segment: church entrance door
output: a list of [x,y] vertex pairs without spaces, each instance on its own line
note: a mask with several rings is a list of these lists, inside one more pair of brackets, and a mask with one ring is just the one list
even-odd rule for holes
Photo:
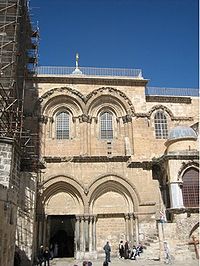
[[75,221],[75,216],[73,215],[51,215],[49,216],[48,217],[48,222],[50,231],[49,244],[50,250],[53,255],[53,257],[60,257],[58,258],[65,257],[74,257],[74,251],[75,253],[74,246],[74,241]]

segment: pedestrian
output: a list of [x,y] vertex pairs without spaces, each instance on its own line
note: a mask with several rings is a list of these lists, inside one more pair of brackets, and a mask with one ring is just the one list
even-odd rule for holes
[[133,245],[132,251],[130,257],[131,260],[136,260],[137,253],[137,249],[135,245]]
[[168,264],[172,264],[171,257],[168,244],[167,241],[164,241],[164,247],[165,259],[165,263]]
[[38,262],[39,266],[42,266],[42,264],[44,261],[44,249],[42,244],[41,244],[39,249],[38,256]]
[[130,248],[129,245],[128,241],[125,242],[125,246],[124,255],[125,259],[129,259]]
[[45,264],[43,265],[47,266],[50,266],[49,261],[51,256],[49,250],[47,246],[44,251],[44,255],[42,256],[44,256],[44,260]]
[[120,258],[124,258],[124,245],[122,239],[119,244],[119,252]]
[[109,244],[109,241],[107,241],[107,242],[103,248],[105,252],[105,257],[106,255],[105,262],[109,263],[107,262],[111,262],[110,258],[111,248]]
[[143,254],[143,247],[141,243],[139,243],[139,244],[136,249],[137,249],[137,254],[139,257],[142,252]]

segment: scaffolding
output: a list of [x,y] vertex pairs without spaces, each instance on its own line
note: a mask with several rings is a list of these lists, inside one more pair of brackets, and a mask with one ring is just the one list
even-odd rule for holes
[[[29,4],[28,0],[0,0],[0,136],[12,138],[19,144],[25,157],[31,159],[39,156],[38,151],[38,145],[39,141],[38,138],[38,132],[33,132],[25,127],[23,110],[24,106],[24,94],[26,83],[26,78],[33,74],[34,74],[38,61],[38,49],[39,31],[37,26],[35,27],[32,26],[30,20]],[[28,143],[32,142],[31,148],[31,152]],[[34,145],[35,148],[34,155],[32,150]],[[33,140],[33,139],[35,139],[35,144]]]

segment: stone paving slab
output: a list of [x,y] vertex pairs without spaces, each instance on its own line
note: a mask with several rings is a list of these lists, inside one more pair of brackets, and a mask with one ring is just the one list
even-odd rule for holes
[[[116,259],[117,258],[113,259],[111,263],[109,263],[109,266],[126,266],[124,265],[131,266],[149,266],[147,265],[156,266],[172,265],[175,266],[199,266],[199,261],[197,260],[187,261],[189,260],[178,261],[174,260],[173,259],[172,264],[167,264],[163,262],[158,261],[146,260],[142,259],[142,260],[139,259],[135,261],[130,260]],[[82,266],[82,261],[78,261],[71,259],[53,259],[55,260],[51,261],[51,266],[75,266],[73,265]],[[99,260],[93,260],[92,262],[92,266],[103,266],[103,260],[97,259]]]

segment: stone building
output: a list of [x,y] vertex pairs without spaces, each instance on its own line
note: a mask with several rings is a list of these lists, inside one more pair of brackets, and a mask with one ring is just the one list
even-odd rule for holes
[[49,246],[57,257],[94,258],[103,256],[103,246],[108,239],[112,246],[112,256],[118,256],[118,244],[120,240],[127,240],[133,244],[141,242],[145,247],[144,258],[163,260],[163,242],[167,241],[173,256],[177,259],[195,258],[194,239],[198,239],[199,218],[198,213],[199,200],[198,189],[199,185],[198,136],[198,90],[152,88],[148,88],[148,80],[143,78],[140,70],[83,68],[78,66],[78,56],[75,68],[59,67],[37,67],[37,55],[38,29],[32,27],[29,16],[29,5],[27,0],[5,0],[0,2],[0,77],[0,266],[13,266],[14,260],[16,265],[32,266],[40,245]]
[[112,244],[112,256],[118,256],[118,244],[120,240],[128,240],[133,244],[141,242],[146,246],[145,257],[151,259],[163,259],[163,240],[168,241],[172,255],[178,259],[184,254],[184,258],[195,258],[194,246],[187,244],[192,240],[192,236],[198,237],[198,207],[199,203],[198,192],[199,173],[198,150],[198,98],[194,90],[182,90],[155,88],[147,88],[148,80],[143,78],[140,70],[132,70],[131,74],[124,70],[122,74],[117,70],[102,69],[96,70],[88,68],[79,68],[77,63],[75,71],[71,68],[38,67],[38,75],[30,79],[30,88],[27,82],[27,92],[32,92],[29,96],[29,111],[33,117],[40,117],[41,139],[41,155],[47,167],[42,170],[38,186],[38,193],[36,214],[37,218],[37,248],[41,244],[50,246],[57,257],[95,258],[103,256],[102,247],[107,240]]

